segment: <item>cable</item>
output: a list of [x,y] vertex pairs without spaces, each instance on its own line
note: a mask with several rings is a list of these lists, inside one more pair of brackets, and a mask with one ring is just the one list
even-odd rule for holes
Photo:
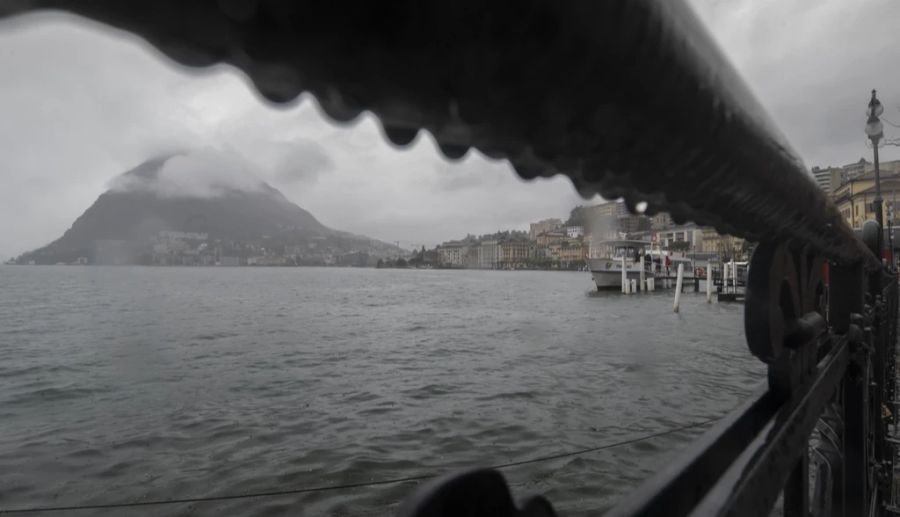
[[523,465],[548,461],[575,456],[607,449],[614,448],[651,439],[702,426],[720,420],[723,416],[659,432],[610,444],[564,453],[540,457],[528,460],[523,460],[485,467],[491,469],[500,469]]
[[882,116],[880,119],[881,120],[896,128],[900,128],[900,125],[894,123]]
[[[419,475],[367,482],[269,491],[215,496],[100,504],[86,505],[32,507],[0,510],[0,515],[5,515],[50,512],[110,509],[136,507],[208,502],[265,497],[272,497],[385,485],[432,479],[442,474],[428,473]],[[723,416],[651,434],[599,446],[524,460],[504,463],[485,467],[489,469],[501,469],[571,457],[618,447],[651,439],[702,426],[720,420]]]

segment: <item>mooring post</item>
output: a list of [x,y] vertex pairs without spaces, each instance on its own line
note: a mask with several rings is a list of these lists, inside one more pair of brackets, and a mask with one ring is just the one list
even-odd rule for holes
[[676,286],[676,290],[673,308],[674,312],[679,312],[680,297],[682,288],[683,280],[683,263],[679,263],[677,269]]
[[728,277],[729,263],[723,261],[723,271],[722,288],[722,292],[727,293],[728,289]]
[[731,264],[731,276],[732,284],[733,290],[732,288],[732,293],[737,294],[737,282],[736,267],[734,257],[732,257]]
[[637,292],[637,279],[631,279],[630,282],[631,284],[630,291],[632,294],[636,292]]
[[624,254],[621,258],[621,288],[623,294],[627,294],[627,289],[626,280],[627,282],[626,264]]
[[711,298],[712,272],[711,261],[708,261],[707,265],[706,274],[706,293],[707,303],[711,303]]
[[640,271],[639,275],[640,281],[640,290],[643,291],[646,289],[645,278],[645,256],[641,254],[640,259]]

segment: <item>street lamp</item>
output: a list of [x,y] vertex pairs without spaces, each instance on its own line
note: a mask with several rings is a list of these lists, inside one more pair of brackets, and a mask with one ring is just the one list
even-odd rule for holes
[[879,226],[879,250],[883,249],[882,245],[883,241],[883,229],[884,225],[883,216],[883,204],[881,192],[878,147],[879,140],[883,139],[883,125],[879,118],[882,114],[884,109],[882,105],[876,96],[876,90],[873,89],[866,113],[868,117],[865,129],[866,134],[873,144],[875,185],[875,198],[873,202],[873,206]]

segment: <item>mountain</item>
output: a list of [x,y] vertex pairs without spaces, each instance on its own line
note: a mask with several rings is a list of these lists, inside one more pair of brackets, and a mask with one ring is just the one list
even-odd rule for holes
[[[355,252],[377,257],[397,254],[398,248],[392,245],[326,227],[310,213],[287,199],[281,192],[244,171],[220,160],[209,161],[207,157],[178,154],[151,159],[113,179],[109,188],[73,224],[60,238],[41,248],[24,254],[17,259],[17,263],[55,264],[60,262],[69,263],[86,259],[90,263],[156,263],[160,254],[173,256],[171,248],[189,255],[199,255],[198,249],[218,258],[224,255],[239,257],[245,261],[253,255],[290,256],[295,263],[326,263],[338,261],[341,255]],[[172,241],[190,241],[173,248]]]

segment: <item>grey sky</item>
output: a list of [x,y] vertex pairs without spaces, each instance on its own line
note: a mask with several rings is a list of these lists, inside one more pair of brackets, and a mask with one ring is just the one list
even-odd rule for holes
[[[0,185],[0,258],[17,254],[57,238],[107,187],[115,176],[154,155],[188,149],[201,151],[192,160],[203,160],[201,171],[220,163],[238,179],[248,169],[332,227],[406,245],[431,244],[467,234],[526,227],[527,222],[546,217],[564,217],[572,206],[583,202],[564,178],[520,182],[505,163],[487,160],[475,153],[452,165],[441,158],[429,136],[421,134],[414,146],[399,151],[385,142],[375,121],[365,115],[348,126],[336,126],[321,117],[314,100],[304,96],[292,106],[276,108],[257,99],[239,73],[222,66],[200,72],[177,67],[132,35],[70,16],[46,13],[0,22]],[[900,3],[895,0],[691,0],[696,9],[763,104],[808,165],[838,165],[871,156],[862,139],[863,112],[870,88],[878,88],[889,119],[900,122],[900,69],[895,65],[900,46],[894,35],[900,15]],[[209,187],[202,173],[193,179],[198,193]],[[900,148],[885,148],[884,159],[900,159]],[[170,178],[177,178],[188,161],[171,165]],[[887,126],[886,133],[900,137],[900,130]]]

